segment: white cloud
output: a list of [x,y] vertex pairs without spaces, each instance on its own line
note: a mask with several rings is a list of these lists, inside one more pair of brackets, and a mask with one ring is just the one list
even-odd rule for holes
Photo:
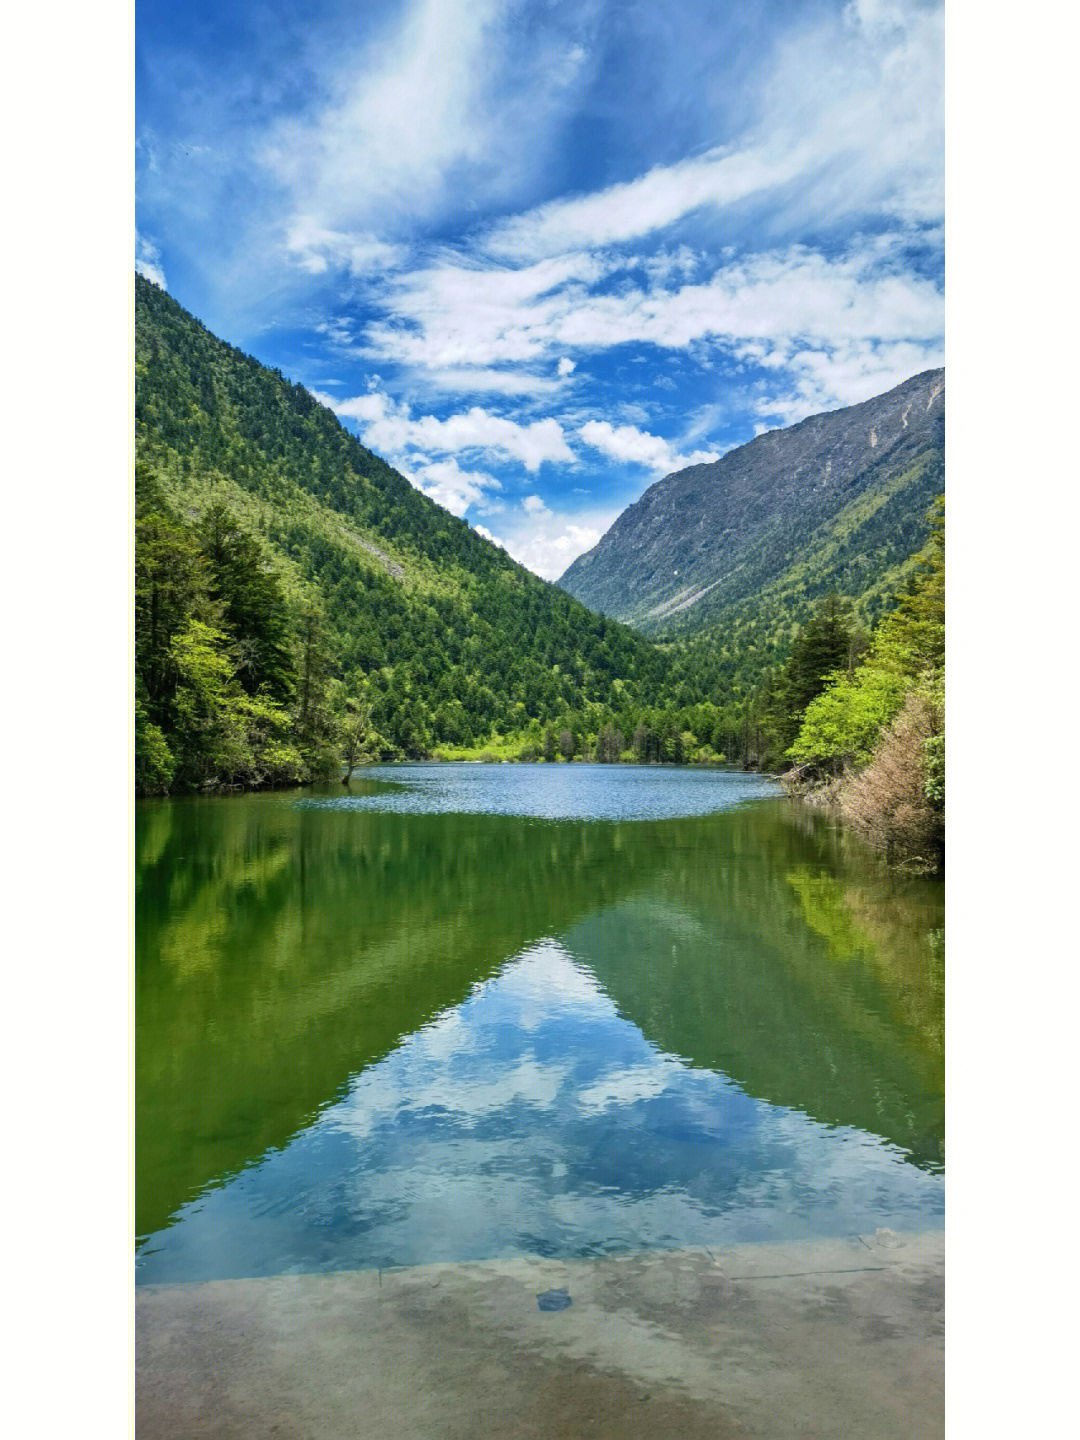
[[419,377],[427,390],[459,395],[493,394],[527,397],[556,395],[563,387],[559,380],[535,374],[526,370],[459,367],[453,367],[441,370],[424,369]]
[[467,7],[447,6],[435,0],[408,7],[396,34],[381,34],[378,49],[342,55],[330,80],[330,98],[314,115],[284,120],[274,127],[262,148],[261,159],[304,205],[302,213],[321,217],[319,223],[332,229],[351,230],[358,217],[380,204],[403,210],[440,186],[444,174],[455,162],[478,158],[485,134],[476,112],[479,84],[485,72],[485,35],[499,11],[497,0],[477,0]]
[[461,517],[470,506],[481,507],[486,514],[493,506],[489,498],[490,492],[501,490],[500,482],[485,472],[462,470],[454,457],[443,460],[414,465],[407,476],[421,492],[457,516]]
[[725,414],[725,405],[719,402],[708,402],[696,409],[684,420],[681,443],[688,444],[716,430],[720,424]]
[[649,342],[664,348],[685,349],[696,341],[814,337],[832,342],[860,338],[903,339],[941,334],[943,298],[935,282],[883,265],[876,249],[861,248],[835,259],[799,246],[780,252],[767,252],[723,264],[708,281],[670,290],[626,289],[617,293],[590,296],[557,319],[553,326],[558,343],[594,348],[630,342]]
[[536,473],[545,462],[575,463],[560,423],[551,417],[523,424],[474,406],[466,412],[440,419],[431,414],[413,419],[408,405],[374,389],[363,395],[348,398],[316,393],[316,398],[340,416],[358,421],[365,445],[400,465],[412,451],[439,452],[445,455],[467,452],[486,452],[519,462],[529,473]]
[[755,406],[756,414],[769,417],[772,425],[762,424],[762,429],[791,424],[826,409],[855,404],[887,391],[918,372],[943,366],[945,362],[944,348],[940,338],[921,343],[903,341],[888,343],[859,339],[814,349],[783,343],[748,346],[740,353],[760,366],[778,371],[777,387],[759,398]]
[[353,345],[355,341],[355,335],[353,325],[346,317],[340,316],[318,322],[314,327],[316,333],[323,335],[330,344],[336,348],[347,348]]
[[550,258],[518,269],[477,261],[467,266],[453,259],[413,271],[390,286],[383,300],[390,318],[370,324],[365,334],[371,355],[429,369],[527,362],[543,357],[551,344],[553,320],[569,311],[612,267],[603,257],[577,253]]
[[418,272],[395,283],[391,298],[393,317],[370,325],[365,335],[372,358],[408,364],[420,372],[464,365],[495,366],[553,358],[569,349],[594,352],[623,344],[649,343],[668,350],[684,350],[700,342],[730,345],[798,340],[818,345],[862,341],[927,343],[942,336],[943,296],[935,281],[904,271],[897,258],[905,236],[901,234],[854,242],[847,252],[829,255],[800,246],[727,259],[705,280],[676,286],[624,284],[615,290],[598,291],[595,285],[611,273],[613,261],[576,255],[513,272],[499,266],[487,271],[449,267]]
[[681,245],[673,250],[662,248],[642,260],[642,267],[653,281],[665,283],[674,278],[688,279],[706,265],[709,257],[703,252],[696,251],[685,245]]
[[572,374],[576,366],[575,361],[567,357],[561,357],[558,362],[558,374],[562,377],[567,377]]
[[806,34],[794,34],[782,48],[774,74],[761,95],[766,114],[778,114],[787,132],[813,134],[820,157],[812,177],[812,195],[821,215],[847,216],[874,209],[905,220],[930,221],[942,217],[944,196],[944,8],[921,0],[857,0],[846,7],[838,23],[832,19]]
[[406,253],[403,247],[383,242],[371,234],[350,234],[323,228],[310,215],[293,218],[288,227],[285,242],[286,249],[302,268],[313,274],[323,274],[331,267],[347,269],[353,276],[394,269],[402,263]]
[[647,433],[630,424],[616,427],[605,421],[589,421],[579,429],[579,435],[585,443],[614,459],[647,467],[657,473],[666,474],[695,464],[708,463],[718,458],[718,452],[697,450],[689,454],[678,454],[663,438]]
[[593,547],[614,521],[621,507],[567,513],[544,506],[543,510],[526,512],[524,506],[508,513],[500,527],[500,543],[517,561],[545,579],[556,580],[577,557]]
[[546,256],[568,250],[606,247],[631,241],[665,229],[702,206],[729,203],[780,185],[798,175],[805,166],[809,146],[805,144],[772,157],[753,149],[733,154],[720,151],[654,168],[642,176],[584,196],[550,202],[530,212],[501,221],[487,236],[487,246],[493,254],[519,258]]
[[168,289],[161,263],[161,257],[159,248],[136,230],[135,270],[163,289]]

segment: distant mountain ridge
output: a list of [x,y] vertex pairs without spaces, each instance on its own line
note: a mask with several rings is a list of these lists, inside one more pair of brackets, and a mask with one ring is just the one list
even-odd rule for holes
[[920,373],[886,393],[857,405],[813,416],[789,428],[767,432],[709,464],[692,466],[662,478],[621,514],[597,545],[569,567],[557,583],[591,608],[628,623],[657,639],[689,635],[741,617],[752,603],[756,614],[800,617],[815,597],[833,589],[859,602],[868,619],[883,606],[903,567],[926,537],[926,510],[944,485],[944,369]]

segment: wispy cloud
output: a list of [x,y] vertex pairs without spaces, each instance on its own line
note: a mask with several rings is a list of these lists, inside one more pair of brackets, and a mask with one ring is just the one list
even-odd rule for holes
[[486,73],[487,36],[502,10],[498,0],[477,0],[468,6],[449,6],[433,0],[408,7],[376,37],[359,29],[360,44],[345,45],[338,68],[326,75],[327,98],[305,115],[284,117],[269,131],[258,156],[293,198],[299,214],[314,218],[315,224],[344,234],[359,222],[368,224],[375,207],[416,215],[441,198],[448,170],[481,157],[486,134],[480,99]]
[[288,226],[285,245],[287,250],[305,270],[312,274],[323,274],[332,266],[342,267],[354,275],[363,275],[393,268],[402,263],[406,253],[404,247],[385,243],[372,234],[349,234],[323,228],[310,215],[293,218]]
[[784,183],[799,174],[805,166],[805,145],[802,151],[790,151],[772,158],[754,149],[732,153],[717,152],[671,165],[655,167],[644,175],[588,195],[553,202],[500,223],[486,237],[487,248],[495,255],[529,259],[567,250],[601,248],[639,239],[666,229],[702,206],[732,203]]
[[761,113],[737,143],[650,168],[645,173],[592,192],[554,200],[494,223],[485,239],[489,251],[500,256],[532,260],[569,250],[589,250],[627,244],[670,229],[698,210],[729,208],[766,199],[780,210],[796,206],[803,220],[836,222],[837,214],[880,209],[906,219],[933,219],[941,214],[943,201],[943,27],[940,9],[914,0],[853,0],[840,13],[798,30],[798,36],[779,46],[772,71],[760,81]]
[[416,373],[416,381],[430,392],[462,396],[493,394],[509,397],[550,397],[565,390],[565,375],[561,371],[555,376],[538,374],[528,368],[489,368],[460,366],[443,369],[424,368]]
[[366,341],[372,357],[390,356],[405,363],[436,369],[534,361],[544,356],[553,343],[552,327],[610,271],[610,262],[597,255],[578,253],[549,258],[517,269],[476,259],[467,265],[451,260],[413,270],[388,286],[380,301],[388,316],[367,326]]
[[542,163],[558,131],[557,117],[568,111],[586,53],[578,41],[582,21],[556,8],[523,48],[519,31],[521,5],[509,0],[472,0],[466,5],[436,0],[416,0],[396,8],[379,28],[357,24],[353,28],[363,41],[345,45],[323,77],[324,98],[303,115],[282,117],[258,147],[258,157],[288,194],[298,216],[313,217],[312,223],[346,238],[372,231],[373,222],[412,230],[419,219],[505,198]]
[[812,414],[838,406],[854,404],[885,391],[918,372],[945,365],[944,341],[940,336],[921,342],[854,339],[819,348],[807,347],[791,342],[747,345],[740,350],[741,359],[778,377],[754,403],[754,414],[768,418],[772,425],[790,425]]

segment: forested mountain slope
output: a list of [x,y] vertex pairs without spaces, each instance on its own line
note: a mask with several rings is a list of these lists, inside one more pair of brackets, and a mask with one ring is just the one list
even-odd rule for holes
[[761,435],[710,464],[690,467],[661,479],[623,513],[596,546],[570,566],[558,583],[586,604],[659,638],[691,637],[709,629],[717,643],[709,648],[746,657],[759,650],[754,668],[769,662],[778,645],[781,651],[816,599],[833,590],[853,600],[861,620],[872,621],[889,600],[910,558],[927,539],[927,509],[944,484],[944,370],[921,373],[883,395],[862,404],[808,418],[797,425]]
[[[566,712],[660,703],[670,662],[652,644],[619,623],[596,615],[564,591],[537,578],[431,500],[349,434],[306,390],[217,339],[165,292],[140,276],[136,280],[136,436],[140,525],[137,547],[137,658],[144,711],[163,734],[184,719],[197,729],[212,686],[237,698],[249,727],[256,696],[310,722],[309,685],[333,683],[373,701],[372,723],[393,753],[420,755],[441,743],[470,745],[493,731],[516,733]],[[259,567],[273,574],[271,602],[259,599]],[[262,675],[251,656],[273,653],[275,670]],[[177,700],[177,673],[185,668],[190,695]],[[280,609],[270,638],[259,616]],[[174,594],[181,571],[187,589]],[[171,610],[161,598],[170,585]]]

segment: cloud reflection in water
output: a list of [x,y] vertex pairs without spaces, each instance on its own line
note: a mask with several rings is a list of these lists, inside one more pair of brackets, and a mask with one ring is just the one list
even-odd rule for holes
[[659,1247],[840,1235],[886,1225],[899,1229],[941,1224],[944,1178],[909,1165],[899,1148],[856,1129],[821,1124],[800,1113],[747,1095],[730,1078],[658,1051],[615,1007],[589,969],[561,944],[547,939],[526,951],[351,1082],[347,1093],[293,1140],[180,1209],[170,1226],[150,1237],[139,1256],[139,1281],[169,1281],[488,1258],[522,1253],[577,1256]]

